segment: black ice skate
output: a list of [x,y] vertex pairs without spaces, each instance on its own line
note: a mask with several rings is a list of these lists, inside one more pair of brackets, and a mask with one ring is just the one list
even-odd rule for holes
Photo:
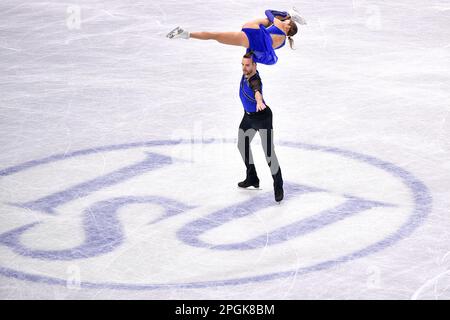
[[284,197],[283,182],[281,171],[281,169],[278,169],[278,172],[274,175],[272,175],[274,182],[273,184],[274,188],[275,201],[277,202],[281,202],[282,201]]
[[275,200],[277,202],[281,202],[283,200],[284,196],[284,191],[282,187],[280,187],[275,189],[274,188]]
[[243,188],[247,188],[251,186],[256,187],[254,188],[259,188],[259,179],[257,176],[255,167],[252,163],[247,169],[247,176],[245,180],[238,183],[238,187]]

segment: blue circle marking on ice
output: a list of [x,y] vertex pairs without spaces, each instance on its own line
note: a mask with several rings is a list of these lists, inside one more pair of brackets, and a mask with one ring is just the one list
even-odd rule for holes
[[[411,191],[414,204],[406,222],[385,238],[357,251],[326,261],[288,271],[267,273],[262,275],[223,280],[200,281],[187,283],[164,283],[142,284],[81,282],[80,288],[101,288],[135,290],[147,290],[169,288],[195,288],[241,284],[295,276],[325,269],[378,252],[392,245],[411,234],[425,219],[431,209],[432,198],[426,186],[409,172],[391,163],[366,155],[338,148],[306,144],[295,142],[279,142],[277,145],[332,154],[345,158],[362,162],[383,170],[401,181]],[[29,203],[22,204],[23,207],[41,211],[53,215],[53,209],[63,201],[69,201],[77,195],[93,192],[101,188],[102,184],[117,183],[129,176],[131,172],[138,172],[142,170],[157,169],[169,161],[167,157],[149,152],[148,157],[142,162],[85,184],[81,184],[65,192]],[[26,162],[0,171],[0,177],[9,175],[42,165],[75,157],[104,152],[144,147],[177,145],[183,143],[208,143],[212,141],[186,141],[162,140],[106,146],[76,151],[68,154],[60,154],[41,159]],[[114,214],[120,206],[130,203],[150,203],[155,202],[165,207],[165,216],[170,216],[191,208],[171,199],[158,197],[118,197],[109,202],[96,203],[95,209],[101,214]],[[27,251],[26,247],[21,247],[17,238],[26,230],[35,226],[31,224],[2,235],[0,245],[5,245],[25,256],[35,258],[52,260],[52,254],[63,260],[82,258],[75,253],[81,250],[67,250],[51,252]],[[284,234],[293,234],[299,236],[336,221],[336,215],[327,212],[292,225],[274,235],[274,241],[285,241]],[[192,246],[205,246],[198,238],[198,234],[218,226],[213,223],[204,223],[205,220],[196,220],[186,225],[177,232],[178,239]],[[11,278],[57,285],[67,285],[67,280],[46,276],[32,274],[0,266],[0,274]],[[246,250],[260,246],[260,239],[256,238],[240,244],[217,245],[216,250]],[[348,201],[342,209],[351,215],[354,202],[360,207],[365,208],[390,205],[368,201],[361,201],[353,197],[348,197]],[[96,248],[100,237],[92,234],[90,240],[88,236],[84,253],[93,251],[91,256],[102,254]],[[211,214],[210,217],[217,217],[227,220],[233,219],[229,212],[234,210],[220,210]],[[294,193],[308,192],[308,187],[287,183],[286,187]],[[111,251],[122,242],[120,230],[116,230],[118,237],[110,240]],[[221,142],[236,143],[232,138]],[[88,227],[90,222],[85,222]]]

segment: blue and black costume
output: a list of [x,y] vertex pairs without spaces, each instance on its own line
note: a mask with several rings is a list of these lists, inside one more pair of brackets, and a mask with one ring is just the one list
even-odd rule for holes
[[[258,63],[269,65],[275,64],[278,59],[277,55],[275,54],[275,50],[280,48],[285,45],[286,40],[278,47],[274,49],[272,46],[273,42],[272,39],[271,34],[282,35],[286,37],[286,35],[283,31],[273,24],[266,28],[264,25],[260,24],[259,29],[249,28],[243,28],[242,30],[246,35],[248,39],[249,43],[249,47],[247,50],[247,52],[253,51],[253,60]],[[286,12],[284,12],[273,10],[266,10],[265,13],[270,22],[273,23],[275,16],[287,17],[290,15]]]
[[283,180],[277,157],[274,150],[273,133],[273,127],[272,122],[273,116],[270,107],[266,105],[266,108],[261,111],[257,111],[256,104],[255,93],[259,91],[262,95],[262,82],[258,70],[255,74],[247,79],[244,75],[241,79],[240,86],[240,96],[244,109],[244,114],[239,127],[238,146],[247,170],[247,179],[240,184],[245,186],[252,185],[259,185],[259,181],[254,163],[250,144],[257,131],[259,132],[266,158],[267,163],[270,168],[274,183],[274,188],[279,194],[283,187]]

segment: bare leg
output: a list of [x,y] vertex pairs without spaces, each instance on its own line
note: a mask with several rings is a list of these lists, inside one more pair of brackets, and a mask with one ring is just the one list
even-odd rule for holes
[[249,43],[247,37],[244,32],[241,31],[237,32],[191,32],[189,37],[202,40],[215,40],[221,43],[229,45],[241,46],[247,48],[249,47]]
[[259,25],[262,24],[266,27],[270,26],[271,23],[270,22],[268,18],[262,18],[264,19],[259,19],[248,22],[244,24],[242,28],[248,28],[259,29]]

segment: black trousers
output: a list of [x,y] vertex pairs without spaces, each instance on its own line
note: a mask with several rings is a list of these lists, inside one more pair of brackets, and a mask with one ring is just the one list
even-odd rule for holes
[[238,142],[238,148],[246,166],[248,171],[250,167],[254,167],[253,157],[250,144],[256,133],[258,131],[261,138],[261,141],[265,155],[266,161],[270,169],[275,182],[279,185],[282,185],[281,172],[277,156],[276,155],[273,140],[273,127],[272,123],[273,119],[271,108],[267,107],[262,111],[250,114],[245,113],[239,127]]

